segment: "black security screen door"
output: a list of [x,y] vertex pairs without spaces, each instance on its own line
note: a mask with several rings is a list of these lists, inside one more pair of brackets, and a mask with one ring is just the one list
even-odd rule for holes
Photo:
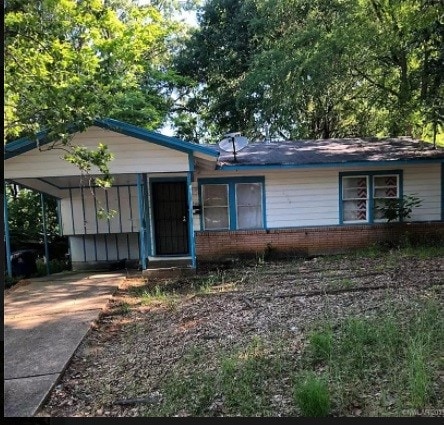
[[176,255],[189,253],[188,240],[188,220],[187,191],[186,182],[152,182],[152,193],[154,220],[154,230],[156,246],[156,255]]

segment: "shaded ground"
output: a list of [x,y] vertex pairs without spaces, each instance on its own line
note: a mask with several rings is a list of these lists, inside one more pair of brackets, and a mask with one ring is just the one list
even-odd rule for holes
[[[312,259],[245,264],[230,268],[200,271],[198,276],[180,281],[165,282],[156,287],[140,279],[128,279],[122,284],[99,321],[78,349],[64,375],[37,416],[125,416],[162,415],[162,410],[151,410],[162,401],[164,387],[179,377],[192,377],[194,368],[212,372],[220,367],[220,355],[242,347],[251,347],[252,341],[261,341],[269,357],[278,356],[278,345],[285,345],[285,358],[296,364],[306,348],[308,332],[321,322],[327,320],[334,325],[347,317],[376,317],[400,308],[408,321],[414,316],[417,303],[422,299],[436,298],[442,307],[442,285],[444,281],[444,260],[440,257],[420,258],[398,254],[383,254],[364,257],[353,256],[321,257]],[[271,402],[266,414],[272,416],[296,416],[300,413],[291,401],[290,383],[281,378],[275,382],[271,376],[267,383]],[[421,416],[442,416],[443,374],[434,377],[434,399]],[[390,411],[390,407],[382,413],[369,400],[368,407],[353,404],[332,414],[338,416],[383,415]],[[224,411],[223,400],[215,396],[210,397],[202,416],[230,416],[232,412]],[[169,412],[170,416],[188,416],[193,414],[185,407]],[[363,398],[379,398],[378,388],[373,388],[375,394],[365,394]]]

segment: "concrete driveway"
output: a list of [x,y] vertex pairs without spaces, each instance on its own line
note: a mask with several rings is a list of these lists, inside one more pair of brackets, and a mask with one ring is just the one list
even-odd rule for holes
[[45,399],[63,372],[78,346],[88,332],[93,321],[98,318],[100,311],[104,308],[125,275],[121,273],[78,273],[68,272],[41,278],[34,278],[21,283],[5,294],[4,303],[4,417],[32,417]]

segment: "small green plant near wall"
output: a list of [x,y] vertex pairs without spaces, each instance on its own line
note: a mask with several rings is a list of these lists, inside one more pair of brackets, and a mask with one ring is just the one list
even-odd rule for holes
[[385,199],[384,204],[380,206],[376,206],[377,210],[382,212],[383,216],[388,222],[397,221],[403,221],[411,218],[411,214],[414,208],[420,207],[422,203],[422,200],[414,194],[404,195],[402,199]]

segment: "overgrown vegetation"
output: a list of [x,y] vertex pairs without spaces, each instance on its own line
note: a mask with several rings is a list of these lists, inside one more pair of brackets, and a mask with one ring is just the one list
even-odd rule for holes
[[442,414],[444,391],[442,378],[444,339],[444,321],[442,297],[444,247],[436,246],[385,250],[372,249],[351,254],[274,262],[260,261],[204,271],[192,278],[159,282],[142,282],[129,291],[116,306],[116,313],[107,318],[76,355],[57,392],[53,394],[43,412],[50,415],[123,416],[167,417],[172,416],[242,416],[246,417],[297,416],[434,416]]
[[313,331],[307,340],[303,354],[299,359],[292,358],[290,344],[284,340],[267,341],[254,336],[247,346],[235,346],[230,351],[218,350],[214,366],[208,369],[206,361],[208,354],[205,350],[193,347],[165,379],[165,383],[160,390],[163,395],[162,403],[145,411],[148,416],[171,416],[184,409],[192,416],[208,416],[216,413],[226,416],[271,416],[274,408],[272,388],[291,392],[293,403],[292,414],[306,416],[344,416],[356,414],[372,416],[401,415],[433,406],[437,407],[443,390],[438,388],[439,371],[442,366],[441,354],[444,347],[444,324],[441,307],[434,298],[424,300],[418,300],[414,309],[416,316],[411,322],[406,321],[406,311],[401,310],[373,318],[349,317],[337,324],[327,321]]

